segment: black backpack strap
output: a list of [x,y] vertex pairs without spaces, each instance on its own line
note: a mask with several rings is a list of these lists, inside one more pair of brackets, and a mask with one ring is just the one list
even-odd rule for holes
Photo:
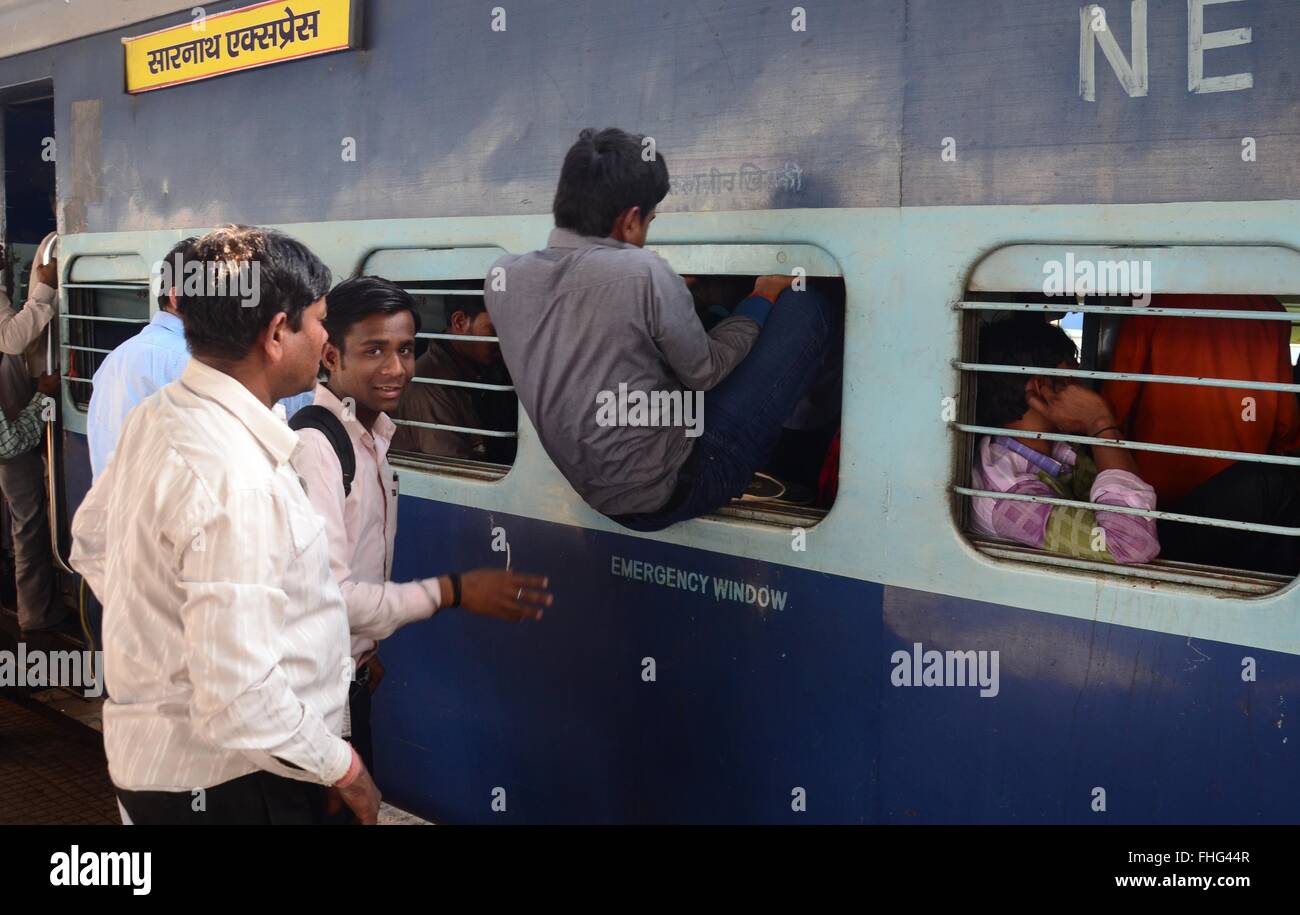
[[332,411],[322,405],[309,405],[298,410],[289,421],[290,428],[294,430],[313,429],[320,431],[332,447],[340,462],[345,499],[349,494],[356,470],[355,455],[350,437],[342,423]]

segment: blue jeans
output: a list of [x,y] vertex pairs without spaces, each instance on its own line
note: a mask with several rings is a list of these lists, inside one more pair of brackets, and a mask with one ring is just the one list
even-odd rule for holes
[[832,324],[832,307],[828,299],[810,288],[800,292],[788,290],[780,294],[749,353],[725,380],[704,396],[703,431],[680,474],[672,497],[662,509],[649,513],[609,516],[624,526],[637,531],[654,531],[712,512],[743,493],[755,473],[769,457],[780,436],[783,425],[810,388],[826,350]]

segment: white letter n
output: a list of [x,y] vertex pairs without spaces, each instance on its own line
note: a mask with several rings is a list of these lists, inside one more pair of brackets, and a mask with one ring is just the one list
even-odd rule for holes
[[1080,70],[1079,89],[1081,97],[1087,101],[1095,101],[1096,78],[1095,73],[1095,45],[1099,42],[1106,57],[1129,97],[1142,97],[1148,95],[1149,75],[1147,44],[1147,0],[1131,0],[1131,45],[1132,65],[1124,56],[1112,32],[1103,10],[1100,19],[1103,28],[1094,29],[1093,9],[1101,9],[1095,3],[1080,8]]

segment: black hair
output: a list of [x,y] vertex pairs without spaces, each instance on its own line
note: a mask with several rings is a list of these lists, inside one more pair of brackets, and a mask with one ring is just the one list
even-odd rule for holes
[[183,286],[183,274],[175,275],[178,256],[182,265],[187,261],[191,260],[194,245],[198,240],[196,236],[190,236],[181,240],[174,245],[165,256],[160,273],[161,284],[158,292],[157,301],[159,308],[164,310],[170,306],[170,287],[176,287],[179,307],[181,293]]
[[420,331],[421,321],[415,299],[406,291],[388,280],[372,276],[361,276],[342,281],[327,294],[327,316],[324,323],[331,343],[341,351],[348,331],[358,321],[375,314],[389,315],[407,311],[412,315],[416,333]]
[[[303,311],[327,293],[332,278],[329,270],[303,243],[275,230],[231,224],[195,240],[190,256],[204,265],[202,294],[194,295],[178,286],[178,303],[183,314],[187,342],[192,354],[236,361],[246,357],[261,333],[281,311],[286,314],[289,327],[295,332],[301,329]],[[251,283],[253,295],[245,296],[239,287]]]
[[[1077,347],[1061,327],[1049,323],[1039,314],[1027,313],[988,323],[980,331],[978,361],[988,364],[1011,365],[1041,368],[1055,368],[1065,361],[1077,359]],[[1029,410],[1025,387],[1030,376],[1018,373],[979,373],[976,414],[978,424],[1002,427],[1023,417]]]
[[617,128],[607,128],[598,132],[588,127],[581,131],[577,140],[565,156],[553,205],[554,220],[557,227],[571,230],[583,236],[606,237],[613,231],[618,214],[630,208],[639,207],[643,219],[662,201],[669,191],[669,177],[665,159],[657,150],[648,162],[643,156],[644,136],[629,134]]
[[458,312],[464,312],[468,318],[472,320],[480,314],[487,312],[484,299],[478,296],[457,296],[445,296],[444,305],[444,314],[447,331],[450,333],[454,314]]

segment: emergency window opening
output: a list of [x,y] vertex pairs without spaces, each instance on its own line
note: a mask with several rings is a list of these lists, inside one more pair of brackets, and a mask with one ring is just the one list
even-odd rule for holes
[[[759,467],[742,495],[703,517],[716,520],[774,525],[787,529],[813,527],[825,517],[834,503],[838,489],[846,293],[842,270],[833,255],[817,245],[793,242],[696,243],[660,242],[646,247],[666,260],[670,267],[688,282],[702,326],[710,330],[753,292],[757,278],[769,275],[793,276],[796,287],[816,291],[829,301],[834,318],[824,353],[809,390],[786,419],[773,451]],[[703,427],[709,423],[709,394],[703,396]]]
[[[416,298],[423,327],[417,338],[417,371],[393,420],[399,427],[389,454],[395,465],[482,481],[501,480],[516,460],[518,401],[483,303],[484,276],[504,251],[496,247],[383,249],[370,253],[359,272],[389,278]],[[843,353],[844,283],[837,263],[823,250],[809,245],[665,245],[651,246],[688,280],[702,324],[711,328],[751,292],[758,276],[777,273],[792,275],[796,266],[803,268],[805,282],[831,299],[838,317],[825,358],[809,393],[787,422],[772,455],[755,476],[746,492],[711,517],[807,527],[823,518],[833,502],[838,478],[838,452]]]
[[3,204],[3,231],[0,236],[3,253],[0,257],[0,282],[16,308],[26,301],[32,261],[42,239],[55,229],[55,198],[53,89],[49,83],[26,87],[23,93],[0,106],[0,134],[4,140],[0,152],[4,178],[0,193]]
[[[785,422],[774,449],[754,475],[744,493],[716,511],[711,517],[761,522],[786,526],[812,526],[826,516],[835,501],[839,476],[839,443],[842,407],[845,286],[841,276],[806,277],[807,288],[815,290],[830,300],[836,317],[827,349],[808,392]],[[687,274],[697,313],[706,330],[711,329],[751,293],[760,274]],[[708,392],[704,396],[704,424],[708,422]]]
[[[995,558],[1123,578],[1142,583],[1192,586],[1240,597],[1270,595],[1293,581],[1300,562],[1300,512],[1296,494],[1300,472],[1299,297],[1259,290],[1284,288],[1275,279],[1243,280],[1229,293],[1221,277],[1205,294],[1183,285],[1143,302],[1130,296],[1046,295],[1007,281],[1005,291],[989,291],[989,274],[1008,280],[1008,271],[989,271],[956,306],[962,312],[961,394],[954,426],[958,448],[953,511],[968,539],[980,551]],[[1104,399],[1120,430],[1057,428],[1029,414],[1008,424],[1012,389],[1043,378],[1054,402],[1064,385],[1076,384]],[[1085,485],[1098,448],[1122,452],[1135,468],[1137,480],[1155,489],[1155,505],[1145,508],[1140,497],[1126,498],[1122,476]],[[1060,346],[1037,327],[1019,333],[1014,322],[1054,326],[1077,347],[1077,363],[1043,367],[1056,358],[1041,348]],[[1275,249],[1226,249],[1251,253],[1265,271],[1276,266]],[[1155,558],[1144,555],[1144,527],[1159,540]],[[1078,455],[1076,467],[1060,460],[1064,447]],[[1007,357],[1032,358],[1033,366]]]

